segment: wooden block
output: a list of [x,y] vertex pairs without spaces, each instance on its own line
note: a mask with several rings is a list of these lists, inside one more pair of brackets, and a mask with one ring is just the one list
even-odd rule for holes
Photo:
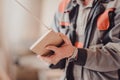
[[46,46],[51,45],[60,46],[63,42],[62,38],[55,32],[52,30],[48,30],[50,31],[46,32],[46,34],[41,37],[31,46],[30,50],[37,54],[44,56],[47,56],[53,54],[53,52],[49,50],[45,49],[45,47],[48,47]]

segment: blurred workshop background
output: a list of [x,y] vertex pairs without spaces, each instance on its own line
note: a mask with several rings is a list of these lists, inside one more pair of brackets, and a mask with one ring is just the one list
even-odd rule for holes
[[[45,33],[46,29],[36,20],[23,8],[14,0],[0,0],[0,80],[59,80],[60,77],[63,73],[63,71],[58,69],[56,70],[52,70],[48,68],[48,64],[45,63],[36,57],[36,54],[32,53],[29,49],[29,48],[39,37]],[[61,0],[17,0],[21,3],[33,13],[33,15],[37,16],[37,18],[44,22],[46,25],[50,26],[50,25],[52,22],[53,17],[56,10],[59,2]]]

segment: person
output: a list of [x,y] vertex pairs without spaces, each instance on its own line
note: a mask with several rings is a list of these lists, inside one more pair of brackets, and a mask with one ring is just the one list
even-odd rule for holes
[[54,55],[47,57],[40,56],[43,60],[48,62],[51,64],[49,68],[59,68],[64,69],[66,65],[66,73],[65,80],[119,80],[118,71],[120,68],[120,0],[62,0],[55,15],[52,27],[61,37],[64,41],[64,43],[59,47],[53,46],[55,45],[49,46],[47,46],[46,49],[54,51]]

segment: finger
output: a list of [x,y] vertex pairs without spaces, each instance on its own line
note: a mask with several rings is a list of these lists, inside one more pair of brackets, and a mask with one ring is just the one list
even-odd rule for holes
[[45,57],[41,56],[41,59],[46,62],[51,63],[51,61],[49,57]]
[[59,34],[66,44],[71,44],[71,42],[67,36],[61,33],[59,33]]
[[37,55],[37,58],[41,58],[41,56],[39,55]]
[[41,57],[42,59],[43,60],[51,64],[53,64],[55,62],[54,58],[55,60],[54,56],[55,55],[48,57]]
[[44,61],[42,56],[41,55],[37,55],[37,58],[41,60],[42,61]]
[[52,55],[54,56],[50,56],[51,63],[55,65],[58,63],[58,59],[57,59],[56,55]]
[[55,52],[58,48],[55,46],[47,46],[46,49],[51,50]]
[[38,55],[37,54],[37,58],[41,59],[41,60],[51,64],[55,64],[53,65],[57,64],[58,60],[57,62],[55,58],[56,56],[55,55],[49,56],[51,57],[46,57]]

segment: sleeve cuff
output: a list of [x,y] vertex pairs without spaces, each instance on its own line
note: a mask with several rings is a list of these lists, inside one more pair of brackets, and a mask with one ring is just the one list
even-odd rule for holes
[[87,50],[82,48],[79,48],[78,50],[77,59],[75,60],[75,64],[83,66],[85,65],[87,58]]
[[72,62],[76,60],[76,57],[78,53],[78,48],[77,50],[76,46],[72,56],[68,58],[70,63],[71,62]]

